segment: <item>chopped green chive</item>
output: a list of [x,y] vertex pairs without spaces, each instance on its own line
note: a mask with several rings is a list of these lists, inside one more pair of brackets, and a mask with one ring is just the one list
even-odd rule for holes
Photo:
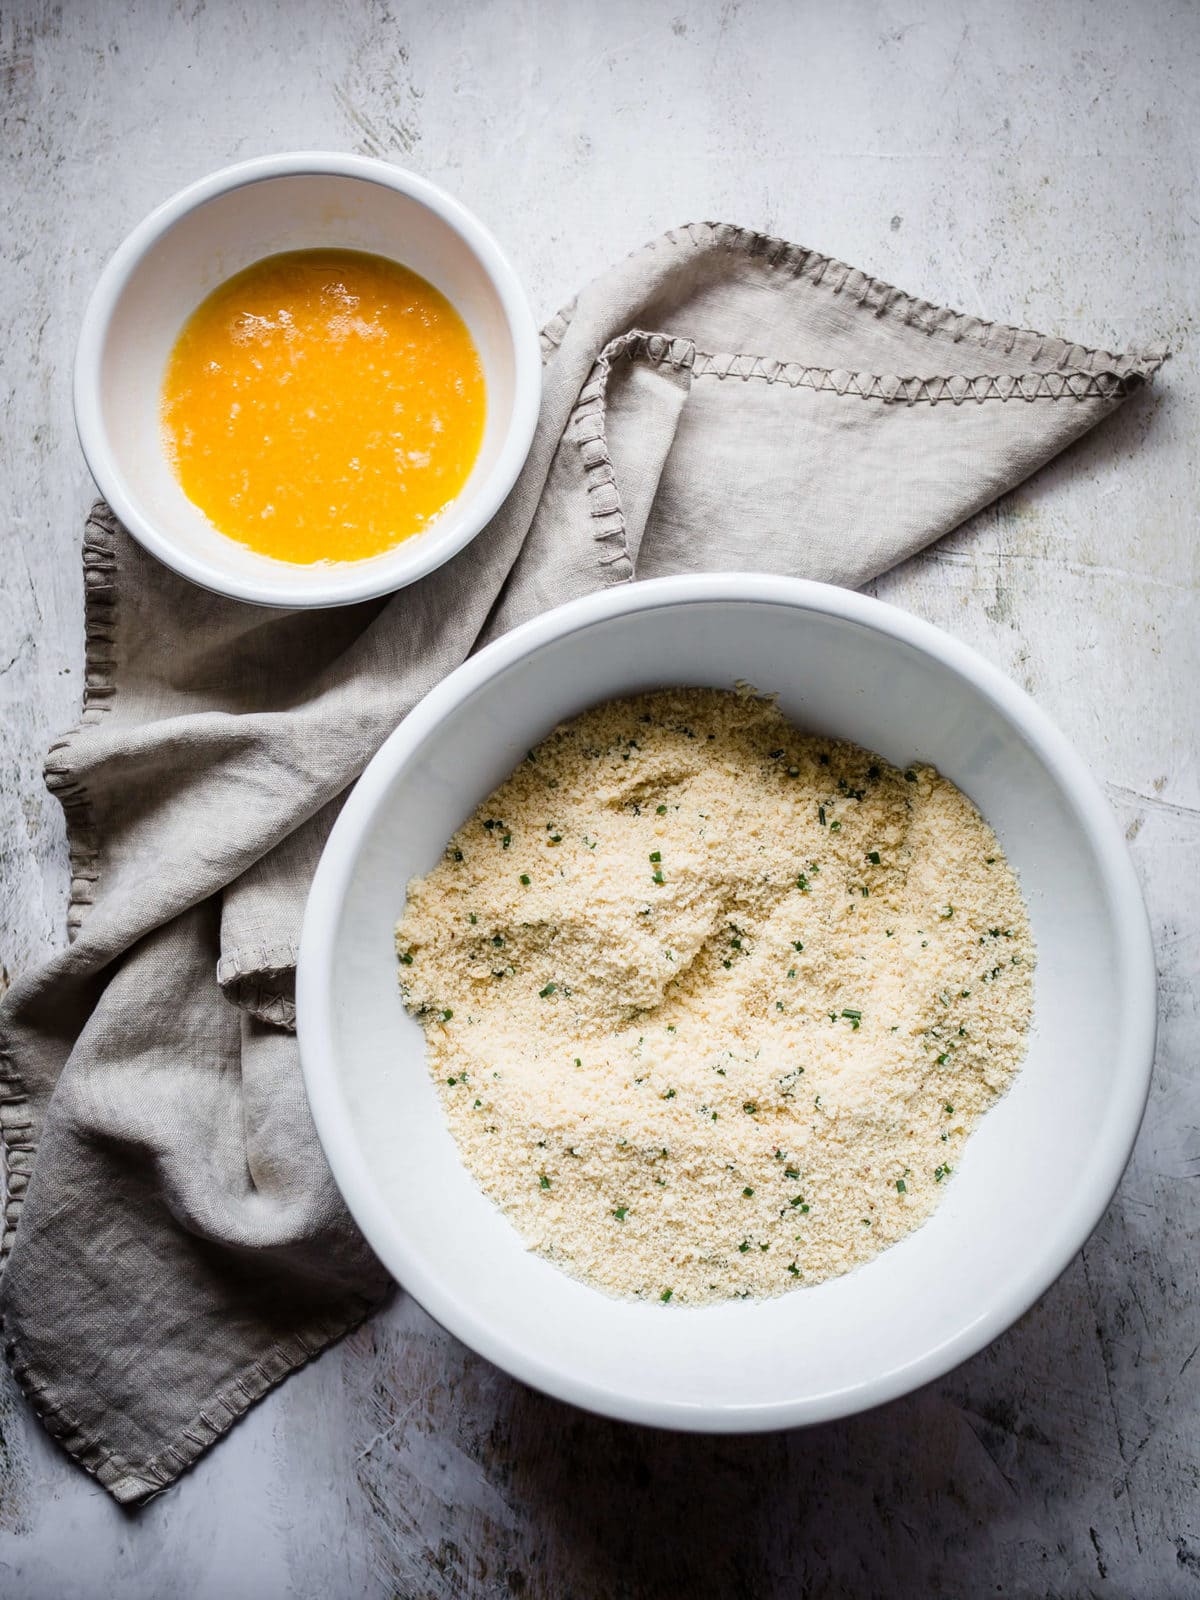
[[667,1287],[661,1294],[660,1299],[664,1304],[669,1302],[672,1298],[673,1290]]
[[475,913],[469,913],[468,918],[470,925],[477,925],[478,919]]
[[799,1179],[800,1175],[799,1170],[791,1166],[786,1166],[784,1175],[787,1179]]
[[796,968],[793,967],[788,969],[787,976],[790,979],[795,979],[797,974]]
[[792,948],[798,952],[803,952],[804,946],[802,941],[797,940],[792,942]]
[[542,1190],[548,1190],[551,1186],[549,1178],[545,1174],[541,1174],[539,1180],[539,1185]]
[[528,887],[531,883],[530,875],[522,873],[519,880],[522,885]]
[[757,1103],[750,1101],[744,1101],[742,1106],[743,1112],[753,1115],[758,1111]]
[[458,1079],[455,1077],[450,1077],[446,1080],[448,1085],[449,1086],[456,1086]]
[[826,813],[823,805],[818,805],[818,820],[820,825],[825,826],[826,824]]
[[557,990],[557,984],[553,982],[549,982],[546,986],[539,991],[539,998],[548,998]]
[[676,1097],[676,1092],[674,1088],[670,1088],[661,1096],[665,1101]]
[[896,1188],[898,1193],[903,1194],[907,1193],[905,1180],[902,1178],[897,1180],[896,1181]]
[[851,1022],[853,1032],[857,1031],[860,1027],[862,1016],[861,1010],[851,1008],[842,1010],[841,1016]]
[[665,880],[662,872],[660,868],[656,868],[652,876],[652,880],[655,884],[660,886],[664,884]]
[[656,815],[666,815],[668,807],[665,804],[661,804],[656,807]]
[[492,942],[493,946],[499,948],[503,946],[505,942],[503,936],[497,934],[492,937]]
[[867,853],[867,857],[868,861],[875,865],[881,865],[881,857],[878,851],[873,850]]
[[739,1252],[744,1253],[748,1252],[750,1247],[748,1240],[743,1240],[738,1247]]
[[945,1064],[948,1060],[949,1056],[947,1052],[943,1052],[936,1057],[936,1064],[940,1066]]
[[662,861],[661,852],[657,851],[649,853],[649,859],[651,862],[656,864]]
[[841,821],[836,820],[829,825],[830,829],[830,832],[840,831],[841,827]]
[[624,1221],[628,1211],[628,1207],[623,1205],[613,1210],[612,1215],[620,1222]]
[[954,1107],[947,1102],[944,1107],[946,1114],[950,1115],[954,1115]]
[[797,879],[797,886],[801,891],[805,893],[809,892],[809,881],[806,875],[800,874]]
[[787,1270],[790,1275],[798,1278],[800,1275],[800,1269],[795,1261],[788,1266]]
[[744,1197],[749,1198],[754,1195],[754,1188],[747,1186],[742,1191]]
[[411,965],[413,962],[413,956],[407,952],[400,955],[399,958],[400,962],[405,965]]
[[474,1102],[474,1108],[479,1109],[482,1105],[482,1101],[477,1098]]
[[947,1163],[938,1167],[934,1171],[935,1181],[940,1182],[951,1173],[951,1168]]
[[452,1009],[447,1008],[442,1011],[442,1020],[446,1022],[452,1019],[454,1014]]

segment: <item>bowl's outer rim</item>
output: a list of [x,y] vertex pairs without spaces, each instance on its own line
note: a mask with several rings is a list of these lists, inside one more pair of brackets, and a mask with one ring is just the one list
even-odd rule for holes
[[[300,609],[345,605],[402,589],[445,563],[482,531],[507,497],[529,452],[541,408],[542,368],[539,333],[519,277],[492,232],[459,201],[425,178],[381,160],[341,152],[297,151],[250,159],[215,171],[170,196],[131,230],[104,266],[85,308],[75,354],[72,397],[77,435],[91,475],[106,501],[130,533],[161,562],[204,588],[257,605]],[[482,266],[498,295],[513,342],[514,390],[512,414],[499,458],[474,496],[471,512],[452,538],[409,541],[387,555],[397,558],[396,570],[381,562],[352,564],[330,572],[325,584],[297,583],[283,570],[277,579],[240,577],[189,553],[159,531],[127,492],[110,445],[101,396],[102,357],[113,314],[135,270],[150,249],[184,218],[214,198],[252,184],[299,175],[345,177],[378,184],[416,200],[457,233]]]
[[[687,1431],[756,1432],[832,1421],[894,1399],[945,1375],[1011,1327],[1049,1289],[1086,1244],[1115,1193],[1134,1147],[1149,1093],[1156,1032],[1156,975],[1149,921],[1128,849],[1110,807],[1081,758],[1035,701],[975,651],[933,625],[874,598],[818,582],[751,573],[656,578],[582,597],[521,625],[466,661],[426,695],[386,741],[351,792],[326,844],[306,906],[297,971],[297,1025],[303,1076],[319,1138],[350,1211],[385,1266],[440,1324],[499,1367],[544,1392],[604,1416]],[[1046,1229],[1045,1245],[995,1303],[918,1359],[835,1391],[755,1405],[648,1400],[595,1384],[495,1335],[482,1314],[459,1298],[412,1256],[358,1157],[353,1127],[337,1083],[331,989],[336,930],[358,850],[392,781],[442,720],[496,673],[559,638],[625,613],[706,602],[767,603],[840,618],[889,635],[931,657],[985,695],[1038,756],[1075,805],[1076,816],[1097,859],[1107,900],[1114,909],[1114,935],[1124,989],[1116,1080],[1089,1187]],[[678,1308],[674,1315],[704,1315],[703,1309]]]

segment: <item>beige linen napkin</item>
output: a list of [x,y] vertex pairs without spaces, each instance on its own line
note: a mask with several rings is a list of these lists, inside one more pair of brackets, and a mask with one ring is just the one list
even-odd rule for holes
[[320,1154],[301,1085],[292,1028],[295,946],[307,884],[341,795],[416,699],[481,644],[535,613],[598,587],[668,572],[751,568],[857,586],[955,526],[1103,418],[1156,368],[1161,356],[1118,356],[938,309],[812,251],[730,226],[699,224],[668,234],[602,276],[544,331],[545,401],[528,465],[492,526],[446,567],[392,598],[330,613],[275,613],[210,596],[153,562],[100,506],[85,530],[87,685],[82,724],[52,748],[46,778],[67,812],[73,869],[69,948],[15,985],[0,1015],[0,1103],[8,1186],[2,1302],[7,1359],[51,1434],[122,1503],[161,1491],[273,1385],[368,1313],[389,1285],[347,1215]]

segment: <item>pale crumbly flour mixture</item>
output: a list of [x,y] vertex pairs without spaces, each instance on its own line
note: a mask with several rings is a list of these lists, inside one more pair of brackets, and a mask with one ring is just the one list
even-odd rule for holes
[[440,864],[411,885],[396,937],[405,1002],[421,1022],[449,1125],[467,1167],[532,1247],[606,1292],[681,1303],[764,1295],[826,1279],[870,1258],[926,1220],[946,1189],[972,1127],[1008,1086],[1023,1056],[1032,1007],[1033,946],[1022,895],[992,832],[964,794],[927,765],[900,771],[860,747],[798,733],[768,699],[728,692],[681,689],[603,704],[554,730],[453,837]]

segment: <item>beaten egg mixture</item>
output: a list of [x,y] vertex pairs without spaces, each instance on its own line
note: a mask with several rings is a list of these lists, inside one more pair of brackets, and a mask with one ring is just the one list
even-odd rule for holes
[[199,306],[182,330],[169,360],[163,391],[163,421],[168,453],[183,490],[220,532],[263,555],[294,563],[355,560],[380,554],[428,526],[463,487],[479,452],[487,407],[480,359],[465,324],[449,301],[416,273],[380,256],[345,250],[305,250],[266,257],[221,285]]

